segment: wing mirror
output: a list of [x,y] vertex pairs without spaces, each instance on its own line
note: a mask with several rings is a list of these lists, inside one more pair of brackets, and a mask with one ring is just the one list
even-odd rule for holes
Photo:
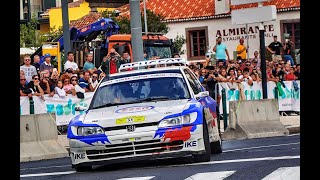
[[87,107],[81,106],[75,106],[75,111],[84,111],[88,109]]

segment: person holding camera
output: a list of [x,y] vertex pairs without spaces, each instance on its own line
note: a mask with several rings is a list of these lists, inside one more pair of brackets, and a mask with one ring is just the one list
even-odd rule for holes
[[100,69],[108,76],[110,74],[117,73],[120,66],[120,65],[124,63],[120,55],[116,52],[114,48],[111,48],[109,53],[105,57],[104,55],[103,60],[99,69]]
[[[226,60],[230,61],[230,59],[228,51],[226,46],[223,42],[222,44],[222,38],[220,37],[219,36],[216,40],[216,44],[213,49],[213,50],[216,54],[216,59],[219,61],[223,61],[223,66],[226,66],[227,62]],[[226,57],[227,55],[227,59]]]
[[[215,85],[219,82],[217,81],[218,73],[214,68],[213,66],[207,66],[206,68],[208,71],[209,72],[205,74],[204,78],[203,83],[206,84],[206,89],[209,93],[210,97],[213,97],[211,98],[215,99]],[[202,71],[204,71],[203,69]]]
[[284,58],[286,62],[289,61],[290,61],[292,67],[293,65],[294,67],[294,62],[292,56],[291,57],[292,51],[292,41],[291,43],[290,39],[286,39],[286,41],[283,47],[284,51]]

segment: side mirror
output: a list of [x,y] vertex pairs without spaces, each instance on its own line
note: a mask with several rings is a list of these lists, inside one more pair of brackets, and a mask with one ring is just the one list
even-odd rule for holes
[[84,111],[88,109],[87,107],[81,106],[75,106],[75,111]]
[[201,92],[195,95],[195,98],[201,98],[209,96],[209,92],[208,91],[205,91]]

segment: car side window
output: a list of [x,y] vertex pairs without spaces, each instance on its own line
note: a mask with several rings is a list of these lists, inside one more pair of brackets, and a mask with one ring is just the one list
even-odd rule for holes
[[198,89],[200,89],[200,91],[204,91],[202,87],[203,87],[200,82],[196,75],[190,70],[189,69],[185,69],[189,72],[190,75],[191,73],[191,77],[194,82],[197,86]]
[[191,73],[186,69],[184,69],[184,72],[194,93],[195,94],[197,94],[201,92],[202,91],[201,88],[198,87],[196,81],[194,81],[194,80]]

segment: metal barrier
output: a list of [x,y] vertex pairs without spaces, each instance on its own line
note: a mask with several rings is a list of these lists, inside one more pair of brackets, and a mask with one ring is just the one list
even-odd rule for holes
[[226,99],[226,93],[224,87],[222,90],[222,96],[223,110],[223,116],[224,126],[224,130],[226,129],[228,125],[227,120],[228,122],[228,117],[226,109],[227,109],[226,102],[227,104]]

